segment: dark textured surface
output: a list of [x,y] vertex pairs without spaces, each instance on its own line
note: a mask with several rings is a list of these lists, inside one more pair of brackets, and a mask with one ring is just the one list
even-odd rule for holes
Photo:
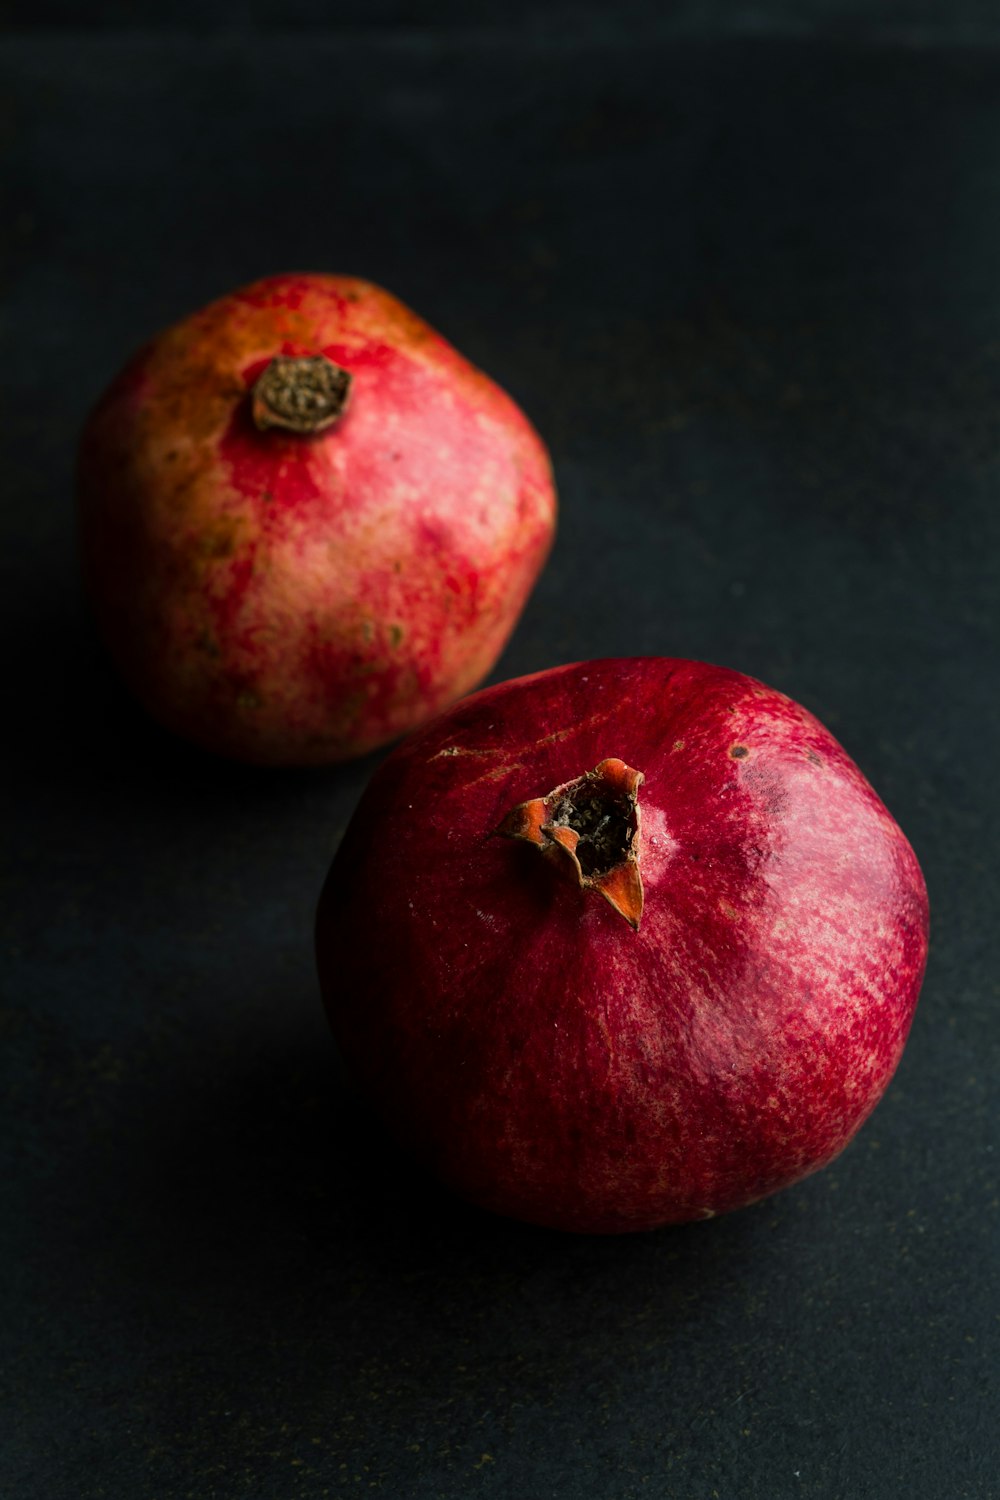
[[[981,1500],[997,1493],[997,868],[997,590],[1000,526],[1000,51],[968,42],[986,13],[968,5],[951,41],[930,7],[893,5],[866,31],[856,6],[814,5],[812,30],[780,5],[730,35],[682,6],[679,23],[640,36],[605,19],[497,35],[407,26],[407,7],[376,7],[376,28],[251,36],[221,4],[201,39],[108,30],[20,32],[0,42],[3,151],[2,586],[7,720],[4,1057],[11,1079],[4,1132],[2,1494],[33,1500],[315,1497],[376,1491],[408,1500],[542,1497]],[[553,450],[564,506],[560,542],[498,676],[597,654],[659,652],[711,658],[764,677],[816,710],[860,762],[911,837],[929,878],[935,934],[926,990],[898,1080],[857,1143],[827,1172],[733,1219],[626,1240],[575,1240],[485,1218],[435,1191],[369,1135],[340,1082],[318,1003],[309,942],[313,903],[335,842],[374,762],[322,775],[264,774],[218,764],[172,742],[137,716],[106,668],[78,596],[72,542],[71,457],[84,409],[146,333],[241,280],[296,266],[353,271],[386,283],[508,387],[530,412]]]

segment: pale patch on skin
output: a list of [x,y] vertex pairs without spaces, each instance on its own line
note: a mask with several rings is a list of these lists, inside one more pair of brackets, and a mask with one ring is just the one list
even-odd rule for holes
[[521,762],[517,762],[512,764],[506,764],[486,773],[482,779],[490,781],[500,781],[510,774],[517,771],[524,770],[526,766]]
[[[463,791],[485,781],[500,782],[511,774],[524,769],[521,762],[509,763],[505,760],[502,764],[471,778],[462,784]],[[458,756],[487,757],[502,752],[496,751],[486,751],[464,750],[459,747],[448,747],[429,758],[433,761],[442,757],[451,758]]]
[[[542,737],[538,741],[523,745],[513,750],[505,746],[488,747],[482,749],[455,745],[446,747],[435,753],[431,760],[446,756],[459,756],[482,757],[501,755],[506,757],[512,754],[527,756],[539,746],[554,744],[576,737],[581,733],[597,728],[613,720],[614,714],[610,711],[597,713],[565,729],[559,730]],[[518,762],[517,766],[510,769],[519,768],[522,763]]]
[[570,738],[575,738],[580,734],[597,728],[611,721],[615,717],[612,712],[596,713],[576,724],[563,730],[557,731],[540,739],[537,743],[541,745],[557,743]]
[[447,746],[435,753],[429,760],[433,761],[445,757],[453,757],[462,756],[479,757],[492,755],[499,752],[495,750],[483,750],[471,749],[459,746]]
[[655,887],[673,858],[678,848],[677,842],[668,831],[665,814],[662,809],[639,797],[642,810],[641,853],[643,884],[648,889]]

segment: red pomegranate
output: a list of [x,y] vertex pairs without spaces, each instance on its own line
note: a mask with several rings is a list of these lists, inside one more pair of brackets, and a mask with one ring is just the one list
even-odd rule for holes
[[338,852],[319,903],[317,941],[321,983],[333,1028],[349,1066],[395,1135],[458,1192],[494,1211],[568,1230],[611,1233],[712,1216],[758,1200],[822,1166],[843,1148],[878,1102],[901,1056],[919,992],[927,949],[927,899],[919,865],[902,832],[847,754],[815,718],[784,695],[734,671],[689,661],[649,659],[591,661],[508,682],[469,698],[398,748],[374,776]]
[[154,716],[179,733],[217,752],[260,763],[327,763],[360,754],[427,720],[489,672],[506,641],[552,544],[556,500],[546,451],[524,415],[500,389],[394,297],[363,280],[327,275],[285,275],[264,280],[221,299],[157,337],[136,356],[102,399],[84,431],[79,466],[80,529],[86,580],[103,634],[128,683]]

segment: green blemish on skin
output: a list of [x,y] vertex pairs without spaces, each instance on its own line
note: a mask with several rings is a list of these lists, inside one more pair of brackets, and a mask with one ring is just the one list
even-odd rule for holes
[[251,689],[241,689],[238,693],[236,699],[237,707],[244,710],[254,710],[259,709],[262,705],[262,701],[256,692]]
[[397,649],[403,640],[404,634],[403,628],[397,624],[391,624],[388,628],[388,632],[390,645],[393,649]]

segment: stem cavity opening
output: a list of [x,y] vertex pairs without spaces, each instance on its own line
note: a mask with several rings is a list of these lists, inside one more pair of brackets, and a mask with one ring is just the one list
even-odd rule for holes
[[334,424],[346,409],[352,381],[351,374],[323,355],[297,357],[278,356],[271,360],[252,387],[252,417],[259,431],[274,427],[305,435],[321,432]]
[[639,927],[643,905],[643,886],[639,867],[640,821],[638,790],[645,777],[619,759],[610,758],[575,780],[557,786],[547,796],[522,803],[508,813],[495,832],[533,844],[583,889],[600,892],[635,930]]

